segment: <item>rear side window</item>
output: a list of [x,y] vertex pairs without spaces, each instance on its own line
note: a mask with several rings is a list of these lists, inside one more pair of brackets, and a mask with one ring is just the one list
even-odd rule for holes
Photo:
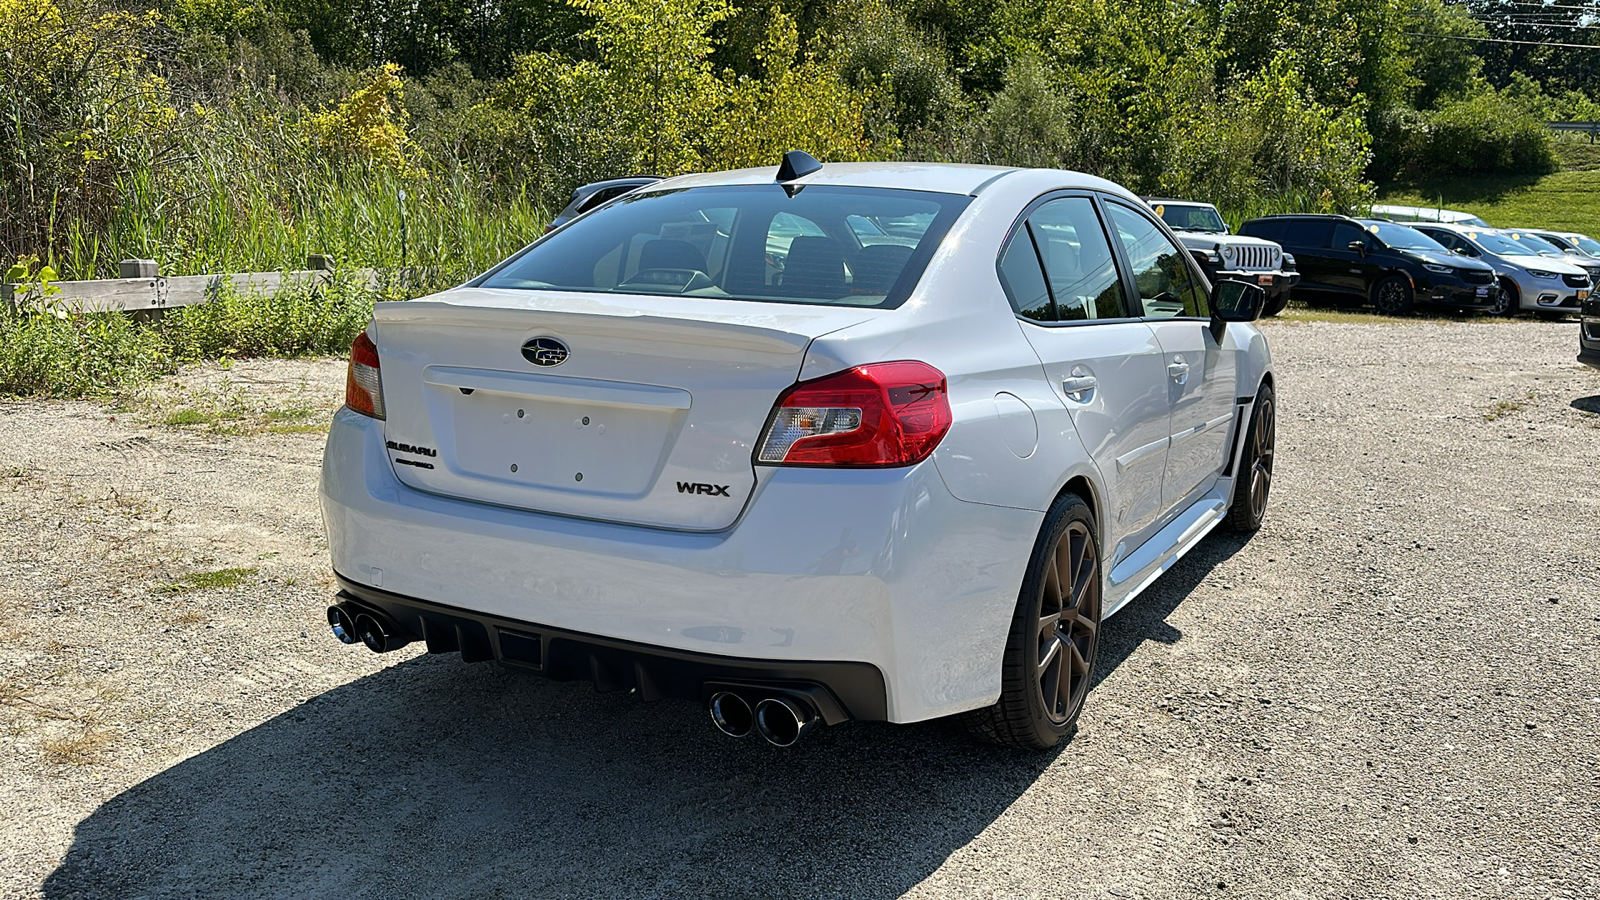
[[1314,219],[1288,220],[1285,225],[1280,242],[1288,246],[1316,249],[1328,247],[1332,235],[1334,222],[1330,220]]
[[791,197],[780,184],[702,187],[631,194],[574,222],[531,246],[473,283],[484,287],[634,294],[671,294],[772,302],[897,307],[910,293],[942,239],[971,197],[918,191],[826,186],[802,186]]
[[1126,253],[1141,299],[1144,316],[1153,318],[1204,317],[1208,315],[1205,294],[1187,261],[1187,254],[1162,233],[1150,219],[1123,205],[1108,201],[1107,209]]
[[1090,199],[1083,197],[1066,197],[1045,202],[1028,217],[1002,254],[1000,266],[1013,306],[1022,317],[1039,322],[1059,322],[1125,318],[1129,313],[1109,242]]
[[1241,228],[1241,234],[1281,242],[1284,230],[1285,222],[1267,219],[1247,221]]

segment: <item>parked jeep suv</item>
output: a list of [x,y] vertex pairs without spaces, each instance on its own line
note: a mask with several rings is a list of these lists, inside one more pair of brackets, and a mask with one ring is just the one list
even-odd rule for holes
[[1276,315],[1287,306],[1291,289],[1299,280],[1294,257],[1284,252],[1282,247],[1269,240],[1233,235],[1215,206],[1208,203],[1162,198],[1145,197],[1145,201],[1169,226],[1198,262],[1212,283],[1224,278],[1260,285],[1269,296],[1263,311],[1264,316]]
[[1389,315],[1406,315],[1418,304],[1470,310],[1492,309],[1499,291],[1495,269],[1485,263],[1456,255],[1414,228],[1387,221],[1337,215],[1274,215],[1245,222],[1241,229],[1243,234],[1275,241],[1295,256],[1301,279],[1294,292],[1325,300],[1369,303]]

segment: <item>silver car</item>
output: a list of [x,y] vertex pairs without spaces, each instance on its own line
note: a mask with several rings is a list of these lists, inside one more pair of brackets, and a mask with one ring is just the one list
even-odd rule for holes
[[1541,255],[1535,245],[1517,238],[1525,235],[1508,231],[1459,225],[1417,223],[1412,226],[1458,254],[1487,262],[1499,273],[1502,290],[1499,299],[1489,311],[1492,315],[1510,316],[1525,310],[1556,318],[1577,311],[1593,287],[1593,278],[1587,270],[1557,256]]
[[1123,187],[1076,172],[891,162],[825,165],[791,152],[781,167],[689,175],[642,187],[568,223],[471,283],[411,302],[380,303],[352,350],[345,402],[329,433],[320,492],[340,594],[328,617],[335,637],[385,653],[410,643],[556,678],[700,703],[723,733],[790,745],[813,726],[854,720],[912,722],[961,713],[980,736],[1019,747],[1047,748],[1070,734],[1092,680],[1102,625],[1217,527],[1259,528],[1272,485],[1275,385],[1266,338],[1254,324],[1266,297],[1256,284],[1208,281],[1166,224]]

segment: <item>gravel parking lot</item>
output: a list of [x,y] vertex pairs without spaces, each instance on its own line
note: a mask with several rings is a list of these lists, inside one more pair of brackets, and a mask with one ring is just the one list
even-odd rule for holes
[[1107,626],[1097,685],[1074,741],[1049,754],[1024,755],[974,744],[949,724],[824,728],[790,751],[722,737],[691,703],[648,703],[408,649],[382,657],[334,643],[322,620],[332,588],[315,497],[323,420],[342,399],[342,361],[267,361],[201,369],[120,403],[0,402],[0,896],[15,897],[1047,896],[1052,897],[1600,897],[1600,374],[1576,365],[1573,322],[1271,322],[1267,327],[1280,373],[1279,471],[1266,527],[1249,541],[1216,534]]

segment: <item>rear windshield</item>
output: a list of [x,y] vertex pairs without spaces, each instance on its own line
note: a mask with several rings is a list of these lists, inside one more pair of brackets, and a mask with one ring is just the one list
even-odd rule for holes
[[635,294],[670,294],[774,302],[897,307],[911,291],[941,239],[971,198],[965,196],[902,190],[824,186],[799,187],[791,197],[781,184],[689,188],[628,195],[575,221],[535,243],[474,283],[485,287]]

